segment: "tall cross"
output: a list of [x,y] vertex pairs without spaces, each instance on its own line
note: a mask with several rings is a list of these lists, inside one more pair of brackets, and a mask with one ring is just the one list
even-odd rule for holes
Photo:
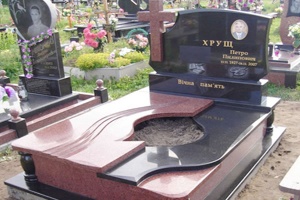
[[149,11],[144,11],[138,12],[138,20],[141,21],[150,21],[151,44],[150,46],[151,60],[159,62],[163,61],[163,50],[162,37],[162,33],[165,32],[164,24],[164,20],[165,21],[173,22],[175,19],[175,13],[171,12],[167,12],[163,11],[163,0],[149,0]]

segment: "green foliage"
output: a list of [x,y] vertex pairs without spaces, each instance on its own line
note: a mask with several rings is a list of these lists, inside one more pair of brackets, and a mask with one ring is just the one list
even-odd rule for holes
[[11,48],[11,47],[16,45],[17,41],[17,35],[14,33],[7,31],[3,32],[0,32],[0,50],[6,50]]
[[114,51],[115,50],[119,50],[126,47],[129,48],[129,44],[128,46],[127,41],[126,39],[119,39],[119,40],[112,43],[106,44],[105,47],[104,52],[105,52],[109,53]]
[[115,62],[109,63],[109,65],[110,67],[115,68],[119,68],[123,66],[129,65],[131,62],[131,61],[132,60],[128,59],[122,57],[118,57],[113,61]]
[[[5,25],[11,25],[12,23],[10,16],[9,10],[8,6],[2,6],[2,8],[0,8],[0,27],[4,26]],[[2,0],[3,5],[6,5],[7,5],[7,1]],[[6,4],[5,3],[6,1]]]
[[[145,87],[148,86],[148,74],[154,70],[150,67],[137,71],[139,72],[133,77],[124,77],[117,81],[118,80],[104,80],[104,85],[108,90],[110,98],[110,100],[113,100],[121,97],[132,92]],[[96,79],[92,80],[86,80],[79,78],[73,77],[71,78],[72,82],[72,87],[74,91],[93,93],[94,90],[96,86],[95,81],[96,83]]]
[[67,20],[63,18],[61,20],[57,21],[56,25],[56,29],[58,30],[62,30],[66,28],[67,26],[68,28],[68,24],[69,25]]
[[267,13],[271,13],[275,11],[275,9],[279,7],[280,5],[280,1],[278,0],[279,1],[266,0],[268,1],[263,1],[264,7],[263,11],[267,14]]
[[78,59],[76,61],[75,65],[84,71],[92,70],[96,68],[101,68],[109,66],[109,60],[108,60],[110,55],[107,53],[90,53],[88,54],[84,54],[80,55]]
[[133,77],[124,77],[118,81],[114,80],[105,80],[104,82],[104,86],[108,89],[111,101],[112,100],[113,100],[121,97],[137,90],[145,87],[148,86],[148,81],[149,73],[153,71],[154,70],[150,67],[149,67],[142,70],[139,70],[137,74]]
[[272,83],[268,83],[267,92],[266,90],[266,95],[270,96],[277,97],[281,98],[282,100],[293,101],[300,101],[300,74],[298,74],[297,79],[297,86],[295,89],[287,88],[283,87],[285,86],[278,86]]
[[84,71],[92,70],[98,68],[103,68],[107,67],[118,68],[122,66],[125,66],[131,63],[134,63],[139,62],[145,60],[145,56],[141,53],[135,52],[130,52],[125,55],[124,58],[119,56],[120,55],[116,54],[116,57],[113,62],[109,62],[110,54],[108,53],[95,53],[81,54],[78,58],[75,63],[75,66],[79,68]]
[[270,29],[269,36],[270,42],[277,43],[281,42],[281,40],[279,32],[279,28],[281,19],[280,18],[276,18],[272,20],[272,23]]
[[132,61],[130,62],[133,63],[139,62],[145,60],[145,55],[142,53],[134,51],[134,52],[127,53],[127,54],[123,57],[128,59]]
[[85,47],[83,49],[79,50],[74,50],[71,52],[67,52],[67,53],[62,49],[63,62],[64,66],[75,66],[76,61],[79,57],[80,55],[85,54],[89,54],[93,53],[93,48]]
[[13,80],[17,78],[18,76],[19,75],[23,73],[22,71],[22,67],[20,54],[19,49],[17,45],[16,45],[11,48],[12,49],[4,50],[0,51],[0,69],[2,69],[6,71],[6,75],[12,79]]
[[8,161],[11,160],[16,159],[18,155],[16,151],[13,151],[12,147],[11,146],[7,146],[4,150],[0,151],[0,162]]
[[8,3],[8,0],[2,0],[2,5],[6,5],[7,7]]

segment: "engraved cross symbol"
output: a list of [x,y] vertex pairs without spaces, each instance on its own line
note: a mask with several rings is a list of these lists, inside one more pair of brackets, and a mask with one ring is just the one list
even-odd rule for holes
[[175,13],[171,12],[167,12],[163,11],[163,0],[149,0],[149,11],[146,11],[138,12],[138,20],[141,21],[150,21],[151,44],[150,46],[151,60],[154,61],[161,62],[163,59],[163,50],[162,37],[162,33],[166,31],[165,30],[163,22],[166,21],[173,22],[175,19]]

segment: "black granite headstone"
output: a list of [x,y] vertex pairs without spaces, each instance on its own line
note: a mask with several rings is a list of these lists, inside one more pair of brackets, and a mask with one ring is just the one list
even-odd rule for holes
[[147,0],[120,0],[119,2],[118,0],[119,7],[123,9],[123,10],[129,14],[137,14],[138,11],[142,11],[149,10],[149,1]]
[[54,33],[53,36],[48,39],[41,42],[31,48],[32,61],[33,65],[33,74],[34,76],[38,76],[53,77],[62,78],[65,76],[64,71],[61,53],[61,47],[58,33]]
[[268,74],[268,34],[271,18],[261,15],[230,10],[216,10],[203,9],[199,10],[191,10],[179,12],[175,25],[163,34],[163,53],[164,57],[162,62],[149,61],[156,73],[150,75],[150,89],[154,90],[204,96],[215,98],[224,98],[229,100],[244,101],[256,104],[261,104],[262,87],[267,81],[259,80]]
[[33,77],[29,79],[24,76],[19,76],[26,88],[29,93],[40,94],[45,95],[56,96],[60,97],[61,96],[67,95],[72,93],[72,90],[70,77],[56,78],[47,78]]
[[[59,38],[59,34],[56,32],[49,38],[45,39],[30,48],[32,65],[33,65],[33,77],[28,79],[23,75],[19,76],[25,86],[27,91],[30,93],[46,95],[55,96],[63,96],[72,93],[70,77],[65,77],[62,59],[61,54],[61,50]],[[24,68],[24,74],[26,74],[26,70]],[[21,55],[23,54],[21,49]]]

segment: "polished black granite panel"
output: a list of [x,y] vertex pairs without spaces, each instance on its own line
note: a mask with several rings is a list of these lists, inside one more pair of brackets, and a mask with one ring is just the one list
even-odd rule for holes
[[123,9],[126,13],[134,15],[137,14],[138,11],[144,11],[149,10],[149,0],[139,1],[123,0],[119,0],[118,3],[119,7]]
[[36,196],[39,197],[51,200],[92,200],[91,198],[85,197],[81,195],[76,194],[48,185],[39,182],[33,183],[29,183],[25,182],[23,173],[22,173],[5,181],[5,184],[10,187]]
[[[232,10],[217,10],[202,9],[198,10],[179,11],[175,25],[168,31],[163,34],[163,49],[164,60],[161,62],[150,62],[151,67],[157,72],[161,74],[165,73],[192,74],[200,75],[210,77],[215,77],[246,80],[258,80],[263,77],[268,73],[268,67],[267,63],[268,57],[268,34],[271,21],[271,18],[262,15],[258,15],[251,13],[244,13]],[[235,26],[237,22],[243,23],[243,38],[236,37]]]
[[162,146],[148,147],[142,152],[103,174],[98,174],[99,177],[110,179],[130,184],[136,185],[144,179],[152,175],[160,172],[199,169],[218,164],[234,149],[237,144],[241,143],[246,136],[251,133],[252,129],[268,117],[270,110],[269,108],[262,108],[257,106],[247,107],[223,103],[217,103],[193,118],[204,131],[204,137],[193,143],[171,147]]
[[219,79],[193,75],[191,74],[180,75],[172,74],[163,74],[153,73],[149,75],[149,86],[151,91],[170,92],[179,94],[184,95],[193,95],[216,99],[222,99],[228,101],[232,101],[244,103],[254,104],[258,105],[261,104],[262,98],[263,93],[266,87],[267,80],[261,79],[260,81],[232,80],[226,80],[219,78]]
[[64,71],[61,53],[61,47],[59,38],[59,34],[56,32],[48,39],[46,39],[43,41],[31,47],[31,52],[33,67],[33,75],[36,76],[54,77],[58,78],[62,78],[65,76]]
[[24,76],[19,76],[19,77],[23,82],[28,92],[38,94],[53,96],[61,97],[72,93],[72,90],[70,77],[57,78],[45,77],[33,77],[29,79]]
[[257,173],[257,171],[268,157],[277,147],[286,129],[282,127],[277,127],[273,132],[265,136],[261,142],[256,143],[254,147],[248,152],[243,152],[245,155],[244,159],[238,163],[233,167],[231,171],[212,192],[208,195],[206,199],[209,200],[224,199],[228,200],[230,199],[234,199],[237,195],[243,188],[246,183]]
[[[79,98],[79,94],[72,93],[63,97],[58,97],[41,95],[29,93],[28,97],[29,101],[20,102],[20,106],[22,111],[19,115],[23,118],[26,118],[40,113],[57,106],[63,105],[65,103],[75,100]],[[0,127],[6,125],[9,119],[12,119],[5,113],[0,113]]]

